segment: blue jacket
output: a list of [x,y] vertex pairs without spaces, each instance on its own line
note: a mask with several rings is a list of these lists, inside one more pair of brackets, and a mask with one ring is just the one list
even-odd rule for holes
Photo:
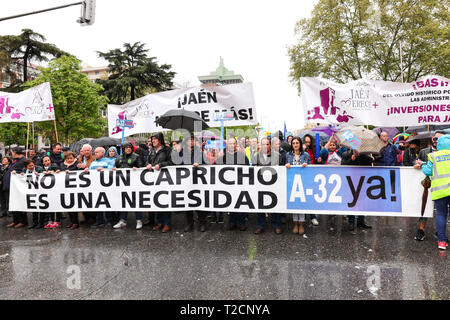
[[[311,164],[311,162],[309,154],[306,152],[305,152],[300,155],[300,160],[301,164],[308,163],[306,164]],[[294,156],[293,152],[290,152],[286,154],[286,164],[288,164],[288,163],[292,165],[295,157]]]
[[382,148],[379,155],[375,156],[375,165],[378,166],[398,166],[397,148],[392,144],[388,143],[389,144]]
[[[439,137],[437,145],[437,150],[446,150],[450,149],[450,135],[448,134],[440,137]],[[422,166],[422,170],[424,174],[428,176],[432,176],[433,174],[433,166],[432,162],[428,160],[426,164]]]
[[[116,147],[113,146],[111,147],[107,150],[105,155],[105,159],[109,160],[112,164],[114,168],[117,158],[118,160],[119,155],[117,150]],[[110,156],[109,158],[109,152],[112,150],[116,151],[115,152],[115,157],[111,158]]]
[[89,170],[97,170],[97,168],[111,169],[114,168],[114,163],[109,160],[109,159],[104,157],[104,158],[98,160],[94,160],[91,164],[90,163]]

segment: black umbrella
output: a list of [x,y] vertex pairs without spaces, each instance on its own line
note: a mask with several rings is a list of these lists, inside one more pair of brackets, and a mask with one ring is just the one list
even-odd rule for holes
[[100,137],[102,138],[92,139],[89,143],[92,147],[94,149],[98,147],[113,146],[117,146],[121,144],[121,139],[114,138],[108,137]]
[[170,110],[156,120],[155,123],[164,128],[174,130],[182,128],[192,132],[194,130],[194,124],[197,122],[201,123],[201,128],[195,128],[202,130],[209,128],[209,127],[206,123],[197,113],[189,111],[182,109],[173,109],[175,110]]
[[406,133],[411,133],[415,132],[419,134],[427,132],[433,132],[439,130],[443,130],[449,128],[450,128],[450,125],[425,125],[421,126],[411,126],[407,128]]
[[416,135],[410,135],[406,141],[404,142],[410,142],[414,140],[431,140],[432,135],[431,131],[430,133],[424,132],[426,133],[420,133]]
[[90,144],[90,142],[94,139],[92,138],[84,138],[80,140],[69,145],[70,150],[76,153],[80,153],[79,152],[84,144]]

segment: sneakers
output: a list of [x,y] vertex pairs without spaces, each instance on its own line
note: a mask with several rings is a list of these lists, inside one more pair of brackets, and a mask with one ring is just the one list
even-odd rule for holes
[[439,242],[438,240],[438,249],[442,250],[446,250],[448,245],[448,243],[446,242]]
[[43,227],[46,229],[52,229],[56,228],[56,224],[52,221],[51,221],[45,226]]
[[163,230],[162,228],[162,233],[166,233],[170,231],[171,231],[171,227],[166,225],[167,226],[164,226]]
[[[117,224],[112,227],[115,229],[126,228],[126,223],[122,220],[120,220]],[[141,229],[142,227],[142,221],[138,220],[136,221],[140,221],[141,225]]]
[[314,226],[318,226],[319,224],[318,220],[314,218],[314,219],[311,220],[311,221],[313,225]]
[[372,226],[368,225],[365,223],[357,223],[357,227],[359,228],[366,229],[372,229]]
[[418,241],[423,241],[425,238],[425,232],[421,229],[420,228],[417,232],[417,233],[414,239]]
[[142,220],[136,220],[136,230],[141,230],[143,226]]

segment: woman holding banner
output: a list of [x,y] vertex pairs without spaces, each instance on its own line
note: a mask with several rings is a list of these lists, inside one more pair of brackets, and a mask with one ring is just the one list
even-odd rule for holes
[[[71,171],[73,171],[82,170],[77,167],[78,162],[75,153],[70,151],[66,155],[64,161],[60,166],[60,170],[65,172],[66,174]],[[79,226],[78,212],[70,212],[69,215],[70,219],[70,223],[68,224],[67,228],[74,230],[78,228]]]
[[[305,167],[311,163],[310,157],[308,153],[304,151],[300,137],[294,137],[291,141],[291,145],[292,151],[286,155],[286,166],[289,170],[292,165]],[[294,223],[293,233],[302,235],[304,234],[304,230],[305,214],[293,214],[293,225]]]
[[[24,163],[26,159],[24,150],[20,147],[17,147],[12,150],[12,156],[14,160],[3,178],[3,191],[7,191],[9,195],[10,188],[10,184],[11,174],[13,171],[17,172],[21,172],[25,169]],[[24,227],[27,223],[27,219],[26,212],[13,212],[13,222],[6,227],[11,228],[20,228]]]
[[[306,134],[303,138],[303,149],[309,156],[310,160],[310,164],[314,165],[316,157],[314,153],[315,147],[313,141],[314,141],[312,136],[308,134]],[[311,221],[314,226],[318,226],[319,224],[317,217],[315,214],[310,214],[309,216],[311,219]],[[316,142],[320,144],[320,140]]]
[[12,158],[6,156],[2,158],[2,162],[0,168],[0,217],[7,217],[8,213],[9,203],[9,191],[4,191],[2,187],[3,187],[3,178],[6,173],[8,170],[12,162]]

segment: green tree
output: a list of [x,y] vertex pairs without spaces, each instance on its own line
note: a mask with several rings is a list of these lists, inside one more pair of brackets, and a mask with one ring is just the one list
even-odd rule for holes
[[97,80],[98,83],[102,84],[105,89],[105,93],[113,104],[123,104],[131,100],[134,100],[149,93],[167,90],[173,85],[172,80],[175,75],[175,72],[170,71],[171,65],[164,64],[159,66],[155,57],[148,57],[147,54],[149,50],[145,48],[145,44],[138,42],[133,44],[125,43],[123,51],[119,48],[105,52],[97,52],[99,57],[103,58],[108,61],[110,75],[107,80]]
[[449,73],[450,49],[449,41],[450,35],[450,25],[449,2],[434,0],[320,0],[314,8],[311,18],[299,20],[295,29],[300,41],[289,49],[291,68],[291,78],[297,85],[300,91],[300,77],[319,76],[342,82],[368,77],[376,80],[393,81],[400,81],[403,73],[405,82],[411,82],[426,74],[435,74],[448,77]]
[[[4,144],[6,146],[16,145],[20,145],[25,146],[27,137],[27,123],[0,123],[0,139]],[[31,137],[30,140],[31,145]]]
[[[81,65],[80,61],[73,57],[63,56],[50,62],[48,68],[41,68],[41,74],[35,79],[24,84],[24,87],[29,88],[39,85],[46,82],[50,82],[57,126],[58,135],[62,136],[65,144],[87,137],[98,137],[103,135],[104,129],[106,122],[101,113],[102,110],[108,102],[108,98],[99,94],[103,89],[101,85],[90,82],[86,75],[81,72]],[[45,132],[54,132],[54,125],[53,121],[35,123],[39,128]]]
[[21,34],[17,36],[10,35],[0,36],[0,51],[8,53],[13,62],[21,61],[23,64],[23,79],[17,84],[25,83],[28,79],[28,63],[32,61],[42,62],[43,61],[49,61],[48,56],[59,57],[62,55],[69,55],[52,44],[45,43],[46,39],[43,35],[37,33],[30,29],[23,29]]

